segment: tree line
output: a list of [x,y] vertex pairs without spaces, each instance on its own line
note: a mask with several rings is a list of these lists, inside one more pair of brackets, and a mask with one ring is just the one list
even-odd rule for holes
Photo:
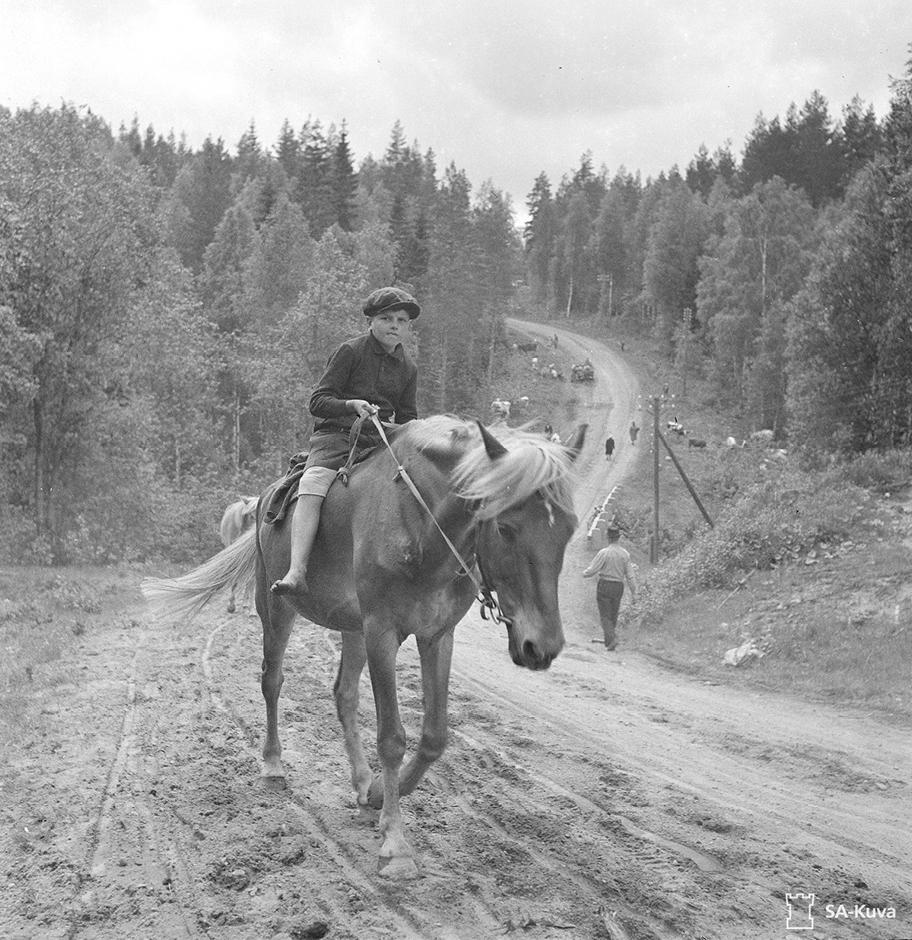
[[5,558],[48,560],[140,558],[161,549],[178,559],[199,552],[200,532],[210,539],[219,507],[231,493],[257,489],[281,473],[289,456],[307,444],[309,394],[335,345],[365,328],[360,301],[378,285],[401,283],[420,297],[423,310],[412,341],[422,366],[421,411],[474,411],[491,383],[494,357],[522,250],[508,197],[488,184],[473,192],[465,173],[452,164],[438,174],[432,150],[421,154],[396,124],[385,154],[354,169],[346,130],[308,121],[295,132],[286,121],[274,148],[263,148],[252,124],[231,156],[222,141],[207,139],[198,150],[134,124],[115,133],[93,114],[67,106],[0,113],[0,506]]
[[738,163],[727,143],[712,154],[703,146],[682,173],[677,166],[646,182],[624,169],[595,171],[590,153],[554,188],[545,173],[537,178],[529,195],[523,248],[532,301],[568,318],[593,318],[611,331],[623,323],[651,334],[662,353],[683,372],[700,369],[711,379],[720,406],[733,410],[750,429],[769,428],[810,455],[850,454],[910,444],[912,428],[912,298],[909,291],[912,232],[907,222],[912,151],[912,66],[905,77],[893,82],[890,110],[882,121],[857,98],[834,121],[824,97],[817,91],[799,108],[791,104],[784,120],[758,117]]
[[51,561],[143,558],[162,550],[177,561],[198,556],[226,497],[260,488],[307,439],[309,393],[334,345],[364,328],[359,301],[378,284],[397,283],[413,291],[424,308],[411,343],[422,367],[420,410],[478,413],[495,394],[505,314],[583,318],[650,334],[682,370],[701,368],[712,378],[722,403],[739,411],[750,426],[771,427],[817,453],[848,453],[908,444],[912,410],[910,369],[908,182],[912,166],[912,72],[894,83],[890,111],[882,121],[856,100],[835,123],[819,93],[783,120],[758,118],[738,163],[729,146],[698,152],[683,174],[676,167],[647,182],[622,168],[611,176],[587,154],[554,190],[544,173],[531,185],[528,225],[518,234],[509,197],[487,182],[475,189],[455,163],[438,169],[434,153],[409,143],[397,121],[384,154],[354,162],[347,126],[284,123],[274,144],[264,147],[252,122],[231,154],[222,140],[209,138],[197,149],[134,122],[116,132],[84,107],[0,111],[0,558]]

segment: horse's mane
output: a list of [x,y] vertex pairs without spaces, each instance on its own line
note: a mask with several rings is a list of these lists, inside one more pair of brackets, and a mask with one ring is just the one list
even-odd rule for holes
[[439,415],[408,423],[396,440],[408,444],[432,459],[446,457],[457,461],[450,477],[454,488],[463,498],[480,503],[477,515],[481,518],[492,518],[540,491],[547,500],[565,512],[573,513],[572,496],[570,487],[571,465],[567,449],[528,429],[499,426],[494,430],[486,428],[506,449],[507,453],[493,462],[488,455],[477,424],[449,415]]

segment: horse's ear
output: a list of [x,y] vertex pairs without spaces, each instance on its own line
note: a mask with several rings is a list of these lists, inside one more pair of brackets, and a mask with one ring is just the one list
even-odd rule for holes
[[507,449],[490,433],[480,421],[476,421],[482,437],[487,454],[491,460],[496,460],[502,457],[508,453]]
[[574,431],[565,446],[569,451],[571,460],[575,460],[581,452],[585,440],[588,427],[588,423],[582,423]]

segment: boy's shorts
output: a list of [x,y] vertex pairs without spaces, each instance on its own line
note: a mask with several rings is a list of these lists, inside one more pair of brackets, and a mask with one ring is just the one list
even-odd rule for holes
[[[314,432],[310,437],[308,458],[298,486],[297,495],[312,495],[325,497],[336,476],[336,471],[346,463],[350,452],[350,435],[347,431],[326,430]],[[359,451],[371,447],[376,441],[365,442],[362,435]]]

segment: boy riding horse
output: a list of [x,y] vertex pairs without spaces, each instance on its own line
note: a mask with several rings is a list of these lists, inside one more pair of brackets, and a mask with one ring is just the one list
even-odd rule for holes
[[[310,401],[310,412],[316,419],[309,443],[309,454],[298,487],[296,504],[291,523],[291,556],[288,572],[271,586],[272,592],[282,595],[307,593],[306,573],[308,561],[318,528],[323,501],[340,468],[349,457],[351,428],[356,419],[377,415],[381,421],[403,424],[417,418],[417,366],[404,350],[401,341],[421,309],[413,297],[400,288],[388,287],[372,291],[361,308],[368,321],[368,332],[344,343],[333,353]],[[366,424],[356,445],[359,453],[376,445],[379,441],[376,429]]]

